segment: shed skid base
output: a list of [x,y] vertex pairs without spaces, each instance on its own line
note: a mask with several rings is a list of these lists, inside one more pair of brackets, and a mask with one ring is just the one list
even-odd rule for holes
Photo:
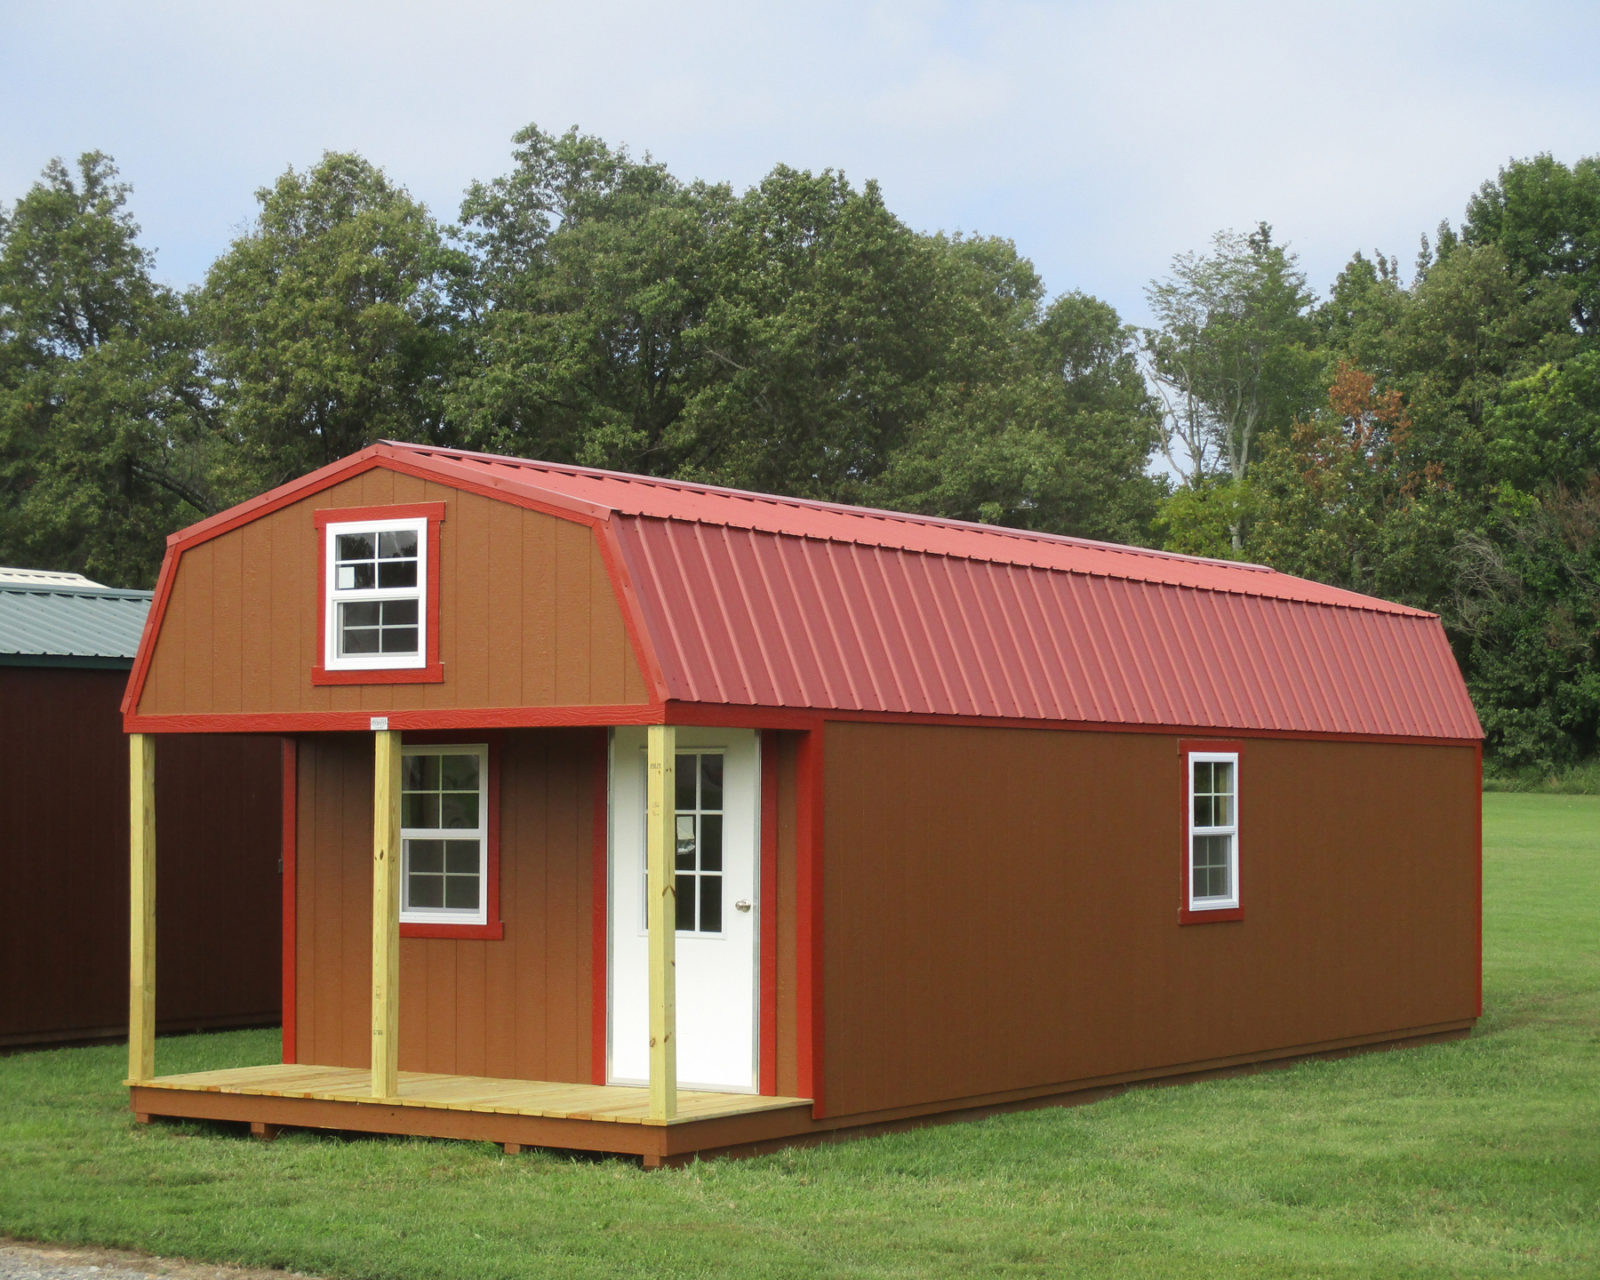
[[537,1147],[639,1157],[646,1169],[680,1165],[699,1157],[756,1155],[777,1149],[978,1118],[1007,1111],[1088,1103],[1142,1084],[1178,1083],[1370,1050],[1408,1047],[1467,1036],[1475,1019],[1458,1021],[1037,1088],[848,1116],[814,1116],[810,1099],[681,1091],[678,1118],[665,1122],[649,1118],[647,1089],[509,1080],[401,1072],[398,1098],[376,1099],[368,1094],[370,1074],[358,1069],[295,1065],[267,1066],[163,1077],[129,1086],[131,1109],[140,1124],[155,1118],[212,1120],[247,1124],[262,1139],[290,1127],[489,1141],[511,1154]]

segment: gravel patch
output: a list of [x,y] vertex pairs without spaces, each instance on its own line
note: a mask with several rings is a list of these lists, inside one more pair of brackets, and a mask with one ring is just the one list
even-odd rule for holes
[[71,1247],[35,1244],[0,1238],[0,1280],[185,1280],[286,1280],[301,1273],[217,1265],[94,1247]]

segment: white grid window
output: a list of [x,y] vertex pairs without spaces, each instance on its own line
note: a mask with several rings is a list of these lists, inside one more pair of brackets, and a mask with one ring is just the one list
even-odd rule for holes
[[1238,753],[1193,752],[1189,756],[1189,874],[1188,903],[1190,910],[1213,910],[1240,906],[1238,878]]
[[401,814],[403,848],[401,922],[479,926],[487,922],[488,870],[488,765],[486,745],[411,745],[403,748]]
[[419,668],[427,663],[427,520],[419,518],[329,524],[325,531],[325,667],[329,670],[369,670]]

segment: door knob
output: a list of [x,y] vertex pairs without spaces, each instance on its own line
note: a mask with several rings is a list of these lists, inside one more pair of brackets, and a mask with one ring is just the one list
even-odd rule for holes
[[735,909],[742,913],[748,913],[751,909],[752,903],[746,899],[741,899],[735,902]]

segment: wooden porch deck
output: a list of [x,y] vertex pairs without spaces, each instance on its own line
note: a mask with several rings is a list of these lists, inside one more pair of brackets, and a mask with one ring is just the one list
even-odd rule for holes
[[206,1071],[129,1083],[132,1108],[141,1123],[155,1117],[241,1121],[266,1138],[285,1126],[484,1140],[500,1143],[509,1151],[535,1146],[641,1156],[647,1168],[684,1159],[699,1152],[722,1151],[799,1134],[812,1129],[810,1099],[681,1090],[675,1119],[651,1119],[648,1089],[407,1072],[399,1072],[397,1097],[373,1098],[368,1069],[286,1064]]

